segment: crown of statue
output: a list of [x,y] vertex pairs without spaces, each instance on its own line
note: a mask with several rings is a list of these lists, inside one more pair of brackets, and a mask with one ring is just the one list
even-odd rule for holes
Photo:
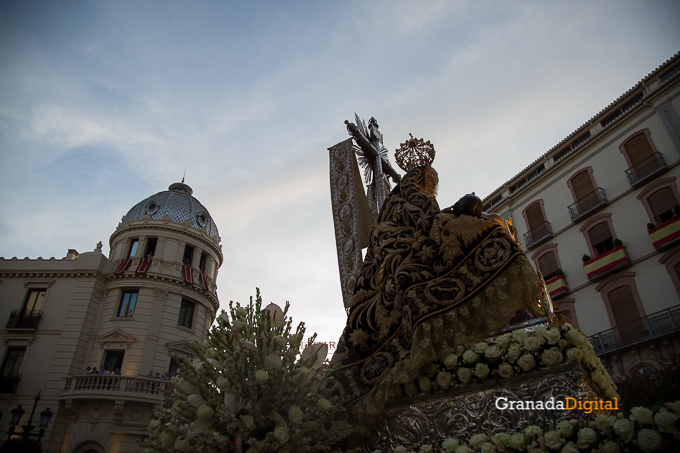
[[433,144],[431,144],[429,140],[425,142],[422,138],[420,139],[414,138],[410,132],[410,139],[405,142],[400,144],[400,148],[395,151],[395,160],[399,167],[407,172],[415,167],[431,165],[435,156],[435,152]]

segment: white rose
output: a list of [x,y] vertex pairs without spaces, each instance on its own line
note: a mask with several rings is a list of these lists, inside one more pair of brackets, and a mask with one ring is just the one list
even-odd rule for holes
[[484,342],[479,342],[481,343],[477,343],[474,347],[474,352],[478,353],[479,354],[483,354],[489,346],[488,344]]
[[477,363],[475,366],[475,375],[478,379],[483,380],[488,376],[489,372],[489,368],[486,364],[482,363]]
[[578,361],[582,359],[583,355],[583,350],[582,350],[578,348],[570,348],[566,350],[567,360],[569,362]]
[[277,441],[281,444],[283,444],[287,442],[289,437],[286,429],[280,426],[280,427],[275,428],[274,432],[274,436]]
[[473,434],[470,438],[468,442],[468,443],[474,450],[479,451],[479,448],[480,450],[482,444],[487,441],[487,436],[483,434],[477,433],[479,434]]
[[202,405],[198,408],[197,413],[197,418],[200,420],[208,420],[214,415],[214,411],[208,406],[206,405]]
[[480,448],[480,452],[483,453],[495,453],[496,449],[494,445],[493,444],[488,442],[484,442],[481,446]]
[[675,430],[676,422],[678,418],[676,415],[670,412],[666,411],[667,412],[659,412],[655,414],[654,419],[658,427],[658,431],[664,433],[673,433]]
[[532,355],[527,353],[520,357],[517,362],[520,367],[521,367],[523,371],[528,371],[534,368],[536,365],[534,358]]
[[511,447],[519,451],[525,450],[524,449],[526,445],[526,439],[524,434],[522,433],[515,433],[510,436],[510,447]]
[[510,377],[514,374],[513,369],[511,365],[507,363],[501,363],[498,368],[498,373],[501,378],[506,378]]
[[456,354],[449,354],[444,360],[444,365],[449,369],[454,369],[458,361],[458,358]]
[[557,424],[557,429],[558,429],[561,436],[565,438],[569,438],[572,434],[573,426],[568,420],[565,420],[558,423]]
[[545,337],[548,344],[553,345],[557,344],[561,338],[561,334],[559,330],[557,329],[549,329],[551,330],[547,330],[544,336]]
[[508,434],[504,433],[497,433],[492,436],[492,440],[496,445],[501,444],[505,445],[503,446],[508,446],[510,441],[510,437]]
[[595,417],[596,428],[602,431],[610,427],[613,427],[616,420],[616,416],[599,415]]
[[243,415],[242,417],[241,415],[241,420],[246,428],[246,429],[251,430],[255,428],[254,418],[252,416],[248,415]]
[[466,350],[463,354],[462,356],[463,360],[466,364],[472,364],[476,362],[479,358],[478,354],[471,350]]
[[560,450],[562,446],[562,438],[557,431],[549,431],[544,435],[545,444],[549,449],[554,450]]
[[561,364],[563,361],[563,356],[561,351],[558,347],[554,347],[544,351],[541,355],[541,360],[544,365],[551,367]]
[[457,376],[460,381],[464,384],[465,384],[469,383],[472,377],[472,373],[470,369],[471,368],[461,367],[457,369]]
[[303,413],[301,409],[297,406],[295,405],[291,405],[288,411],[289,420],[294,423],[299,423],[302,421],[303,417]]
[[331,408],[333,406],[332,405],[328,400],[324,398],[319,398],[321,399],[317,400],[316,406],[319,411],[323,412]]
[[266,371],[264,370],[260,370],[256,371],[255,376],[256,381],[258,384],[262,384],[268,380],[268,375]]
[[607,441],[604,445],[602,451],[603,449],[603,453],[619,453],[620,451],[620,446],[617,442],[611,441]]
[[641,429],[638,433],[637,437],[637,441],[640,448],[646,453],[650,453],[658,449],[661,445],[663,438],[658,432],[652,429]]
[[523,343],[525,349],[531,352],[533,352],[537,351],[540,347],[540,340],[539,338],[534,336],[530,336],[525,339]]
[[597,435],[596,431],[589,427],[584,427],[579,430],[578,435],[578,446],[581,448],[585,447],[591,444],[597,440]]
[[653,422],[652,411],[644,407],[639,406],[631,408],[631,415],[629,418],[638,422],[645,425],[651,425]]
[[561,453],[579,453],[579,451],[577,447],[573,442],[569,442],[561,449]]
[[586,337],[577,330],[576,329],[572,329],[565,333],[565,337],[569,342],[571,344],[578,347],[582,347],[590,345]]
[[436,381],[439,386],[443,389],[446,389],[451,383],[453,378],[452,377],[451,373],[447,372],[441,372],[437,374]]
[[485,350],[484,355],[486,359],[492,362],[494,362],[500,358],[502,353],[501,352],[498,347],[494,346],[490,346]]
[[616,434],[626,443],[630,442],[633,438],[635,433],[634,430],[634,424],[625,418],[621,418],[616,420],[613,427]]
[[433,451],[433,447],[429,444],[425,444],[420,447],[420,453],[432,453]]
[[501,349],[506,350],[509,346],[511,341],[511,337],[507,335],[503,335],[503,336],[498,337],[496,341],[496,345]]
[[418,382],[418,387],[420,388],[421,392],[429,392],[431,389],[431,382],[429,378],[427,376],[423,375],[419,375],[417,378]]
[[525,330],[523,329],[518,329],[512,332],[512,340],[516,342],[521,344],[523,342],[527,335]]
[[525,434],[526,434],[531,437],[540,437],[542,434],[542,430],[539,426],[531,425],[524,429]]
[[511,362],[515,360],[519,357],[521,353],[521,349],[519,345],[515,344],[511,344],[508,349],[507,351],[507,355]]
[[441,445],[444,449],[446,453],[454,453],[456,448],[457,446],[458,448],[458,439],[448,438],[447,439],[443,441]]

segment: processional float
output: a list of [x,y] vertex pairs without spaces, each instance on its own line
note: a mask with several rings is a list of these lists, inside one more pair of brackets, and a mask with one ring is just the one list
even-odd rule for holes
[[[435,198],[438,175],[431,166],[434,156],[434,145],[411,136],[396,152],[396,161],[406,173],[401,177],[390,165],[377,122],[372,117],[367,126],[356,114],[356,124],[345,121],[351,138],[329,148],[331,194],[342,295],[349,318],[331,362],[332,383],[347,408],[349,421],[368,432],[357,441],[367,452],[379,448],[387,452],[399,445],[440,444],[445,438],[469,439],[471,435],[518,431],[534,424],[545,428],[574,416],[576,410],[564,402],[600,402],[599,406],[588,405],[600,412],[611,409],[617,395],[609,377],[585,336],[565,318],[555,315],[546,285],[527,259],[512,227],[495,214],[482,213],[480,198],[468,194],[449,208],[440,209]],[[358,166],[364,167],[363,183]]]

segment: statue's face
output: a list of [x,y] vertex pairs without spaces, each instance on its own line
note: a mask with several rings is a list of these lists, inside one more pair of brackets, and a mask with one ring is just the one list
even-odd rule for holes
[[424,183],[423,192],[428,195],[432,197],[436,196],[437,192],[438,184],[439,181],[437,172],[432,168],[428,168],[423,183]]

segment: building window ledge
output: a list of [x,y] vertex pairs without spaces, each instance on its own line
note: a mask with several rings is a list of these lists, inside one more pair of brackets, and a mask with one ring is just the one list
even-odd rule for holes
[[526,246],[527,250],[535,247],[543,243],[549,239],[553,236],[553,234],[550,222],[545,221],[535,227],[524,234],[524,239]]
[[11,313],[6,325],[6,329],[28,329],[35,330],[37,329],[43,314],[43,311],[33,311],[25,312],[22,310],[13,310]]
[[597,189],[580,199],[568,207],[571,219],[575,223],[595,213],[607,205],[608,201],[604,189],[598,187]]
[[642,160],[641,162],[625,171],[631,187],[636,188],[668,170],[668,168],[663,156],[660,152],[655,152],[650,156]]

